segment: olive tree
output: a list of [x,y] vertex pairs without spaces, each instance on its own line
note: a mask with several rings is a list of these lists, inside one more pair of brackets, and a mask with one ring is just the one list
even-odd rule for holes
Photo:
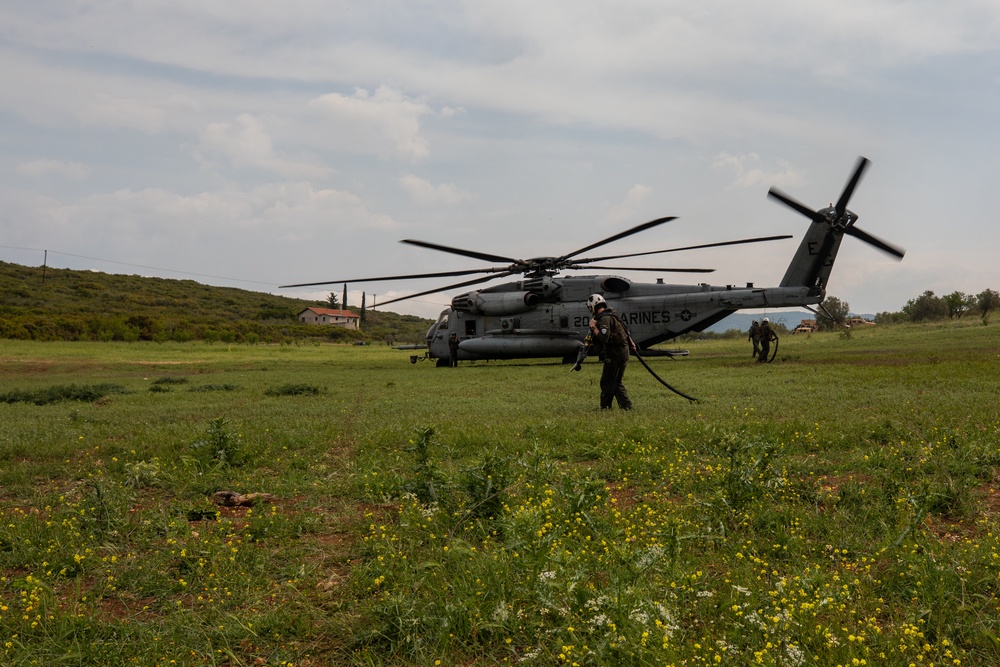
[[948,317],[948,306],[942,298],[935,295],[933,291],[927,290],[920,296],[914,299],[909,300],[902,310],[911,322],[938,320]]
[[991,289],[987,289],[976,296],[977,306],[984,323],[988,322],[990,312],[1000,308],[1000,293]]
[[971,310],[977,306],[977,298],[960,291],[955,291],[943,297],[944,302],[948,310],[948,317],[952,319],[959,319]]
[[822,330],[830,330],[844,326],[849,315],[850,308],[848,303],[839,299],[834,296],[828,296],[820,305],[832,319],[826,318],[819,318],[817,322],[818,327]]

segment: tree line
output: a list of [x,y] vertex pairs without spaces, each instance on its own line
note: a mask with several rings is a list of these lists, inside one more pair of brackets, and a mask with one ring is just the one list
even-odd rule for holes
[[[991,289],[986,289],[974,295],[958,291],[942,296],[937,296],[932,290],[928,290],[919,296],[911,299],[897,312],[881,312],[875,315],[875,322],[881,324],[916,323],[951,319],[958,320],[965,316],[973,315],[981,318],[984,324],[988,324],[991,314],[1000,308],[1000,293]],[[829,296],[822,302],[822,307],[830,317],[818,318],[819,329],[834,329],[843,327],[851,317],[849,303],[834,296]]]
[[[1000,293],[990,288],[974,295],[958,291],[939,297],[931,289],[910,300],[897,312],[882,312],[875,315],[874,321],[879,324],[917,323],[952,319],[957,320],[967,316],[979,317],[984,325],[989,324],[991,313],[1000,310]],[[816,318],[816,326],[822,331],[845,329],[853,316],[848,302],[831,295],[822,302],[821,307],[825,314]],[[731,329],[722,334],[703,332],[681,336],[679,340],[700,338],[731,337],[741,338],[746,336],[746,331]],[[779,336],[788,333],[788,329],[782,322],[771,322],[771,326]]]
[[881,323],[923,322],[950,319],[958,320],[965,316],[972,315],[981,318],[983,324],[988,324],[991,314],[1000,308],[1000,293],[992,289],[986,289],[974,295],[958,291],[939,297],[929,289],[919,296],[909,300],[899,312],[883,312],[876,315],[876,322]]

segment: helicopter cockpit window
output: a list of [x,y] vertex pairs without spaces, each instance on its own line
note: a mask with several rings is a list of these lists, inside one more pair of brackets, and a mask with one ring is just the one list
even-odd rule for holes
[[470,336],[476,336],[476,320],[471,319],[465,321],[465,335]]

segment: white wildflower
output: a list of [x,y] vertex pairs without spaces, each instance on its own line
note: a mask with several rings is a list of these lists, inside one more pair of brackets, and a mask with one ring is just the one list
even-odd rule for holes
[[649,615],[644,611],[639,609],[635,609],[630,612],[629,617],[630,619],[639,623],[644,624],[648,623],[649,619]]
[[788,644],[785,648],[785,652],[789,660],[792,665],[802,665],[805,661],[805,653],[801,647],[793,644]]
[[494,610],[492,616],[494,620],[500,623],[504,623],[508,620],[510,612],[508,605],[501,601],[500,600]]
[[599,627],[607,625],[611,622],[607,615],[603,614],[599,614],[590,620],[590,624],[595,627]]
[[542,651],[541,647],[538,647],[529,652],[524,654],[519,660],[519,662],[524,662],[535,659],[540,655]]

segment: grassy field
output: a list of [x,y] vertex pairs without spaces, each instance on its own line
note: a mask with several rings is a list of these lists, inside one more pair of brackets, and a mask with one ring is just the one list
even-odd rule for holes
[[[1000,328],[950,323],[783,337],[774,364],[752,364],[748,343],[726,340],[687,343],[691,357],[649,361],[663,379],[701,400],[693,404],[667,391],[633,361],[625,378],[637,408],[630,413],[597,411],[599,364],[592,359],[579,374],[549,362],[476,363],[440,369],[388,348],[323,345],[258,346],[207,344],[0,342],[0,663],[7,665],[979,665],[1000,663]],[[250,507],[217,505],[219,491],[266,494]]]

